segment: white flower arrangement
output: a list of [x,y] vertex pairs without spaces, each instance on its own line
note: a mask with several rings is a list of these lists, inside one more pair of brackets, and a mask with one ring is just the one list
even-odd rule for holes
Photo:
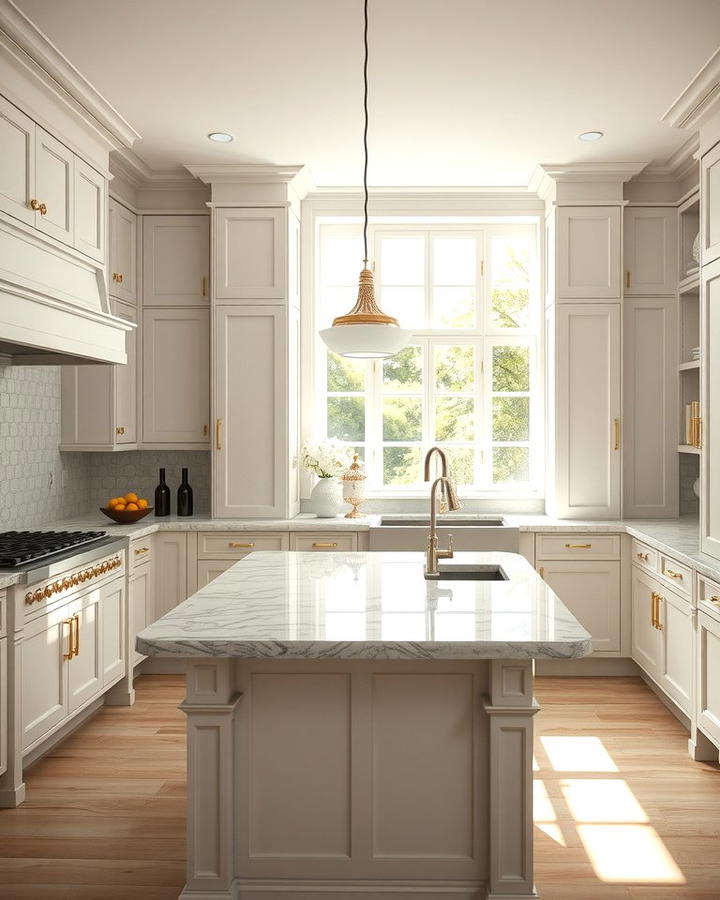
[[336,477],[350,465],[350,449],[336,441],[329,440],[323,443],[306,441],[303,446],[302,455],[302,463],[305,468],[313,472],[320,478],[331,478]]

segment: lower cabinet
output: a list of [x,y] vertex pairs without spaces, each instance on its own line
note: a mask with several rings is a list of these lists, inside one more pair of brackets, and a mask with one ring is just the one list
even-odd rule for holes
[[236,560],[230,560],[226,559],[220,560],[215,560],[199,559],[197,563],[197,586],[198,590],[206,586],[228,569],[235,564]]
[[135,647],[135,639],[138,633],[151,623],[153,612],[152,608],[153,588],[153,567],[150,561],[134,569],[130,575],[129,582],[128,612],[130,619],[130,625],[131,657],[133,666],[146,658],[143,654],[138,653]]
[[0,591],[0,775],[7,770],[8,754],[8,722],[7,718],[8,702],[8,684],[7,619],[7,595],[5,591]]
[[697,643],[698,661],[697,697],[697,724],[705,734],[720,746],[720,620],[700,610],[698,614],[698,639]]
[[317,532],[310,533],[296,533],[291,535],[290,542],[290,549],[297,551],[351,552],[357,550],[357,534],[332,532],[325,533]]
[[102,633],[103,637],[102,650],[103,672],[103,685],[108,686],[116,681],[125,674],[126,650],[126,596],[124,580],[119,580],[111,585],[101,589],[102,619]]
[[155,577],[152,615],[147,619],[148,624],[160,618],[188,598],[188,534],[184,532],[167,532],[159,531],[154,536]]

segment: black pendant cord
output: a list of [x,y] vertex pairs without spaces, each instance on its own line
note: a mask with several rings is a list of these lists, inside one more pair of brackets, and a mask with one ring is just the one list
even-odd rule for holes
[[369,261],[368,252],[367,231],[368,227],[368,188],[367,183],[368,161],[368,52],[368,0],[364,0],[364,66],[363,70],[364,88],[364,132],[363,136],[364,150],[364,173],[363,177],[364,193],[364,225],[363,232],[365,265]]

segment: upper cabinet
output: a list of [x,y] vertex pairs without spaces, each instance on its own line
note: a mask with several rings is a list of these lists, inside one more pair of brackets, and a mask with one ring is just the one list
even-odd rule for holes
[[[720,360],[720,258],[708,266],[703,257],[701,294],[700,298],[701,374],[700,396],[701,416],[701,446],[700,550],[720,559],[720,469],[716,463],[720,452]],[[720,193],[715,200],[720,205]]]
[[152,307],[209,306],[209,263],[210,253],[209,230],[209,217],[205,215],[178,215],[156,216],[151,215],[143,217],[143,306]]
[[281,300],[287,296],[286,273],[287,247],[287,213],[285,208],[222,208],[216,210],[215,295],[218,302],[245,300]]
[[651,296],[674,295],[677,281],[677,213],[674,208],[652,207],[629,207],[625,209],[624,238],[625,296]]
[[720,142],[701,157],[701,242],[702,252],[701,261],[704,266],[720,257]]
[[105,258],[105,226],[107,185],[105,177],[5,99],[0,96],[0,211],[36,228],[40,232],[76,249],[101,264]]
[[121,204],[111,198],[108,203],[109,245],[109,292],[111,296],[129,303],[136,304],[137,298],[137,216]]
[[557,211],[556,248],[557,274],[557,297],[561,299],[619,299],[621,295],[621,210],[619,206],[561,206]]

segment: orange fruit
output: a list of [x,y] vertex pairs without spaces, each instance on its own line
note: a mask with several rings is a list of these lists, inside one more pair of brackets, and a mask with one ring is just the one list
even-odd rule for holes
[[138,499],[137,495],[133,492],[130,492],[125,495],[124,500],[127,502],[131,502],[135,503]]
[[127,511],[137,511],[139,508],[137,504],[133,502],[129,502],[125,507]]
[[122,511],[126,509],[126,507],[125,503],[116,503],[115,507],[113,508],[117,511]]
[[112,508],[116,505],[117,501],[116,498],[111,498],[111,499],[107,501],[106,506],[108,508]]
[[137,502],[139,509],[146,509],[148,506],[148,501],[144,498],[140,498]]

